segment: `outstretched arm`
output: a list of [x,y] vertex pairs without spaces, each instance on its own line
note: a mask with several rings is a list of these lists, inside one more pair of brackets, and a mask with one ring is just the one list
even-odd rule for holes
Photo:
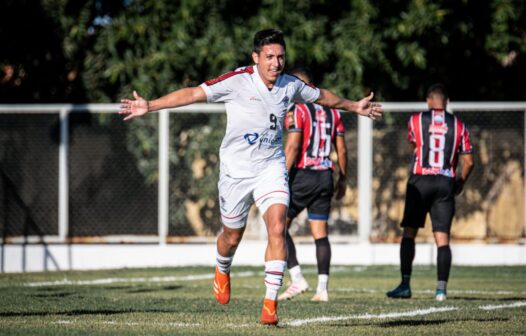
[[192,104],[198,102],[206,102],[207,98],[204,90],[200,87],[191,87],[189,88],[185,88],[174,91],[160,98],[154,100],[148,101],[143,98],[135,91],[133,91],[134,100],[126,99],[121,99],[121,107],[119,114],[127,115],[123,120],[129,120],[139,116],[141,116],[151,111],[154,111],[166,108],[173,108]]
[[324,89],[320,89],[320,95],[316,103],[327,107],[345,110],[347,111],[354,112],[362,116],[366,116],[374,120],[377,118],[381,117],[384,111],[383,110],[381,104],[377,103],[370,102],[374,95],[372,91],[370,95],[356,102],[340,97],[332,92],[328,90]]

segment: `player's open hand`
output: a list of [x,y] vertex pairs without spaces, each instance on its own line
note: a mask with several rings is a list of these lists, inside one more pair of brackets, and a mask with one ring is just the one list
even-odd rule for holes
[[138,95],[138,93],[134,90],[133,92],[134,100],[126,99],[122,99],[119,114],[127,115],[123,120],[129,120],[142,115],[146,114],[148,111],[148,103],[145,99]]
[[358,101],[358,106],[357,111],[360,115],[368,117],[373,120],[377,120],[376,119],[381,117],[384,111],[380,103],[371,102],[374,96],[374,95],[373,91],[368,96]]

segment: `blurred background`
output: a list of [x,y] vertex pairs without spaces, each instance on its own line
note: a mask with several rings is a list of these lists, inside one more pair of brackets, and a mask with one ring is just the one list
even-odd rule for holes
[[[520,0],[456,1],[381,1],[363,0],[341,1],[209,1],[125,0],[121,1],[5,0],[0,2],[0,229],[2,233],[2,271],[6,259],[5,246],[43,245],[49,253],[47,244],[154,243],[212,243],[221,227],[217,202],[218,150],[227,119],[222,110],[203,105],[193,110],[172,111],[164,117],[157,113],[126,123],[116,113],[121,98],[130,97],[133,89],[149,100],[179,88],[194,85],[249,63],[253,36],[257,30],[275,27],[286,33],[288,67],[303,65],[312,69],[315,83],[354,100],[371,91],[388,107],[385,117],[370,128],[372,171],[370,196],[371,206],[366,240],[371,243],[396,243],[400,238],[399,224],[402,214],[410,156],[406,138],[408,116],[422,109],[427,87],[439,81],[447,86],[452,102],[470,102],[454,110],[468,124],[475,149],[476,167],[463,195],[457,201],[457,215],[452,233],[454,242],[523,244],[525,235],[524,180],[526,75],[526,3]],[[329,229],[334,242],[356,243],[360,219],[358,169],[359,123],[355,115],[344,114],[350,165],[347,197],[333,205]],[[252,210],[246,239],[265,240],[265,231],[256,209]],[[311,242],[304,216],[300,216],[291,231],[305,243]],[[423,242],[433,241],[428,227],[419,238]],[[408,105],[388,105],[392,102],[404,102]]]

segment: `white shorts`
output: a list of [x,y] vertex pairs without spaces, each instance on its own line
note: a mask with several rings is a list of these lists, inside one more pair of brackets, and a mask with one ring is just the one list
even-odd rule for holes
[[289,202],[289,195],[288,174],[284,165],[270,165],[267,169],[255,177],[247,178],[234,178],[220,173],[220,178],[218,183],[220,210],[222,222],[227,228],[237,229],[245,227],[251,204],[255,204],[263,215],[272,204],[285,204],[288,208]]

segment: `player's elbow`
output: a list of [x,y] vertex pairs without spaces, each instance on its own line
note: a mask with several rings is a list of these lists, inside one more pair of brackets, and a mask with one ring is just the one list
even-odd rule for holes
[[202,88],[198,86],[196,87],[189,88],[190,91],[191,89],[190,96],[191,102],[189,103],[206,102],[206,94]]
[[468,154],[463,156],[463,160],[462,163],[464,168],[469,170],[473,169],[473,168],[475,164],[474,159],[472,154]]
[[473,169],[474,166],[475,168],[475,161],[472,154],[467,154],[469,155],[463,155],[462,160],[462,170],[468,173],[469,174]]

